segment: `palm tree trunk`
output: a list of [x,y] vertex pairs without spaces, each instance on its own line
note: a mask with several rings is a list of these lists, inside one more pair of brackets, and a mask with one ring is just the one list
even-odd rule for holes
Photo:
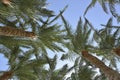
[[116,55],[120,56],[120,47],[116,47],[118,48],[113,49],[113,51]]
[[101,61],[99,59],[88,53],[88,51],[82,51],[82,56],[92,63],[94,65],[100,69],[101,69],[101,70],[109,80],[120,80],[120,74],[116,71],[112,69],[107,66]]
[[0,76],[0,80],[6,80],[10,79],[13,73],[12,71],[6,71],[8,72],[4,72],[3,75]]
[[27,37],[36,38],[37,36],[33,33],[35,32],[31,32],[25,31],[24,30],[11,27],[0,27],[0,35],[5,36],[10,36],[17,37],[15,36],[20,37]]

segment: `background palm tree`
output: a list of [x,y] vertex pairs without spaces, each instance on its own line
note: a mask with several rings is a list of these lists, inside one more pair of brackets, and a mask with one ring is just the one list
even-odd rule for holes
[[[75,32],[76,33],[71,32],[70,26],[68,24],[62,15],[61,16],[63,21],[65,25],[65,27],[67,31],[68,36],[70,36],[67,38],[71,39],[71,43],[70,48],[72,50],[76,53],[80,55],[82,54],[82,57],[86,58],[89,61],[97,67],[101,69],[109,79],[110,80],[118,80],[120,79],[119,75],[120,75],[117,71],[115,71],[112,69],[110,68],[114,68],[117,69],[116,62],[116,61],[120,60],[115,56],[108,55],[111,54],[109,53],[113,54],[112,51],[115,46],[119,47],[119,43],[118,45],[119,39],[119,33],[118,35],[119,29],[116,30],[112,32],[111,33],[112,29],[110,28],[108,28],[111,25],[112,19],[109,20],[107,24],[107,27],[106,26],[105,29],[100,30],[101,31],[103,30],[104,32],[104,34],[101,34],[97,32],[87,19],[85,19],[84,25],[81,20],[81,19],[79,20],[77,28]],[[99,55],[97,56],[103,55],[100,57],[103,57],[103,60],[107,60],[111,62],[107,65],[110,65],[110,67],[107,66],[101,61],[97,58],[90,54],[88,53],[93,53]],[[98,44],[94,45],[95,41]],[[97,38],[95,38],[95,35],[97,35]],[[71,47],[72,45],[72,49]],[[116,75],[116,79],[115,77]],[[98,41],[100,42],[97,42]],[[103,47],[105,48],[102,48]]]

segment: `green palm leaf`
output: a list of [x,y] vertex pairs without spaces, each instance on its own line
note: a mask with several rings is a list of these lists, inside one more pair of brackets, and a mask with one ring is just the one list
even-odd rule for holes
[[[118,0],[92,0],[91,2],[86,9],[84,13],[84,16],[86,14],[88,10],[92,7],[98,2],[101,6],[103,8],[104,12],[108,14],[108,8],[112,14],[115,18],[117,18],[118,21],[120,21],[120,17],[119,19],[120,15],[116,12],[116,7],[115,9],[116,5],[115,7],[116,4],[120,4],[120,1]],[[108,5],[107,6],[107,4],[108,4]]]

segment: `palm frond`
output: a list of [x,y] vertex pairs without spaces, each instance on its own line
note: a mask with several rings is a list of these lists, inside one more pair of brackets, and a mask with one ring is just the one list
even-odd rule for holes
[[56,54],[53,59],[51,59],[47,56],[46,55],[46,59],[48,63],[50,68],[50,72],[54,70],[55,70],[56,66],[57,56]]
[[108,14],[108,9],[109,9],[111,14],[116,18],[118,22],[120,21],[119,16],[119,15],[116,11],[115,7],[117,7],[114,5],[119,4],[120,4],[120,1],[118,0],[92,0],[91,2],[86,9],[84,13],[84,16],[88,11],[88,10],[96,4],[97,4],[97,2],[100,4],[104,12]]
[[67,22],[63,16],[62,14],[61,16],[62,20],[64,24],[65,28],[67,31],[67,33],[68,37],[72,38],[73,36],[71,29],[71,27]]
[[120,32],[120,28],[116,29],[116,30],[113,35],[115,37],[118,39],[119,36],[120,38],[119,34]]
[[68,6],[69,5],[65,6],[66,7],[62,10],[60,12],[55,18],[48,23],[49,24],[50,24],[59,18],[67,8]]
[[[75,41],[73,42],[77,42],[77,46],[81,46],[82,49],[85,49],[85,46],[89,45],[88,39],[90,42],[90,38],[89,40],[91,34],[91,30],[86,20],[84,24],[82,24],[81,18],[78,23],[77,29],[75,35]],[[76,46],[75,44],[74,46]]]
[[113,3],[110,3],[109,6],[111,14],[115,17],[118,18],[119,15],[118,14],[116,11],[115,6]]
[[85,16],[86,14],[90,8],[94,6],[97,2],[97,0],[92,0],[91,2],[87,7],[84,13]]
[[104,11],[104,12],[108,14],[108,11],[106,3],[104,0],[98,0],[98,1],[102,7]]

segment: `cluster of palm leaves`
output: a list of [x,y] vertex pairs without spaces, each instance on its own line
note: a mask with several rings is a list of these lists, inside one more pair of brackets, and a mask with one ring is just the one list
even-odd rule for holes
[[120,55],[117,55],[113,52],[114,48],[119,48],[120,46],[120,34],[119,36],[120,31],[120,27],[116,27],[112,25],[112,18],[109,19],[107,23],[102,29],[98,30],[95,29],[89,21],[85,18],[84,24],[81,19],[80,17],[80,19],[77,26],[76,30],[73,34],[73,31],[71,31],[71,27],[70,26],[62,15],[61,16],[63,21],[65,25],[64,25],[67,31],[68,38],[72,41],[69,41],[73,44],[70,44],[70,49],[74,52],[80,55],[81,57],[81,54],[80,53],[85,50],[90,51],[88,52],[93,53],[98,56],[101,56],[101,61],[106,62],[108,63],[106,63],[109,67],[114,68],[117,70],[118,70],[117,67],[118,69],[117,62],[119,62],[120,60],[118,56]]

